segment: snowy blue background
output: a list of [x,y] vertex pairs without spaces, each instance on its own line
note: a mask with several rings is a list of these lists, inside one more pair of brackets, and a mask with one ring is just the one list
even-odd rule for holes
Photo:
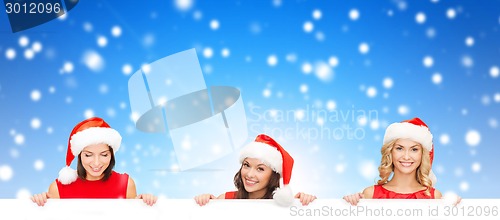
[[163,57],[192,48],[196,48],[207,85],[227,85],[239,88],[245,105],[250,141],[259,133],[266,133],[276,138],[296,160],[291,182],[292,189],[314,194],[321,198],[340,198],[345,194],[357,192],[374,183],[377,177],[381,143],[387,124],[419,116],[426,122],[434,135],[435,157],[433,168],[438,178],[436,188],[445,193],[456,193],[465,198],[500,198],[499,184],[500,176],[498,172],[500,99],[499,73],[500,59],[500,1],[400,0],[372,1],[271,0],[211,1],[121,1],[97,0],[81,2],[64,17],[22,32],[12,33],[3,6],[0,15],[0,198],[24,198],[46,190],[64,165],[69,133],[78,122],[92,116],[102,117],[124,137],[122,147],[117,154],[116,171],[129,173],[136,182],[139,193],[153,193],[168,198],[190,198],[201,193],[219,194],[233,189],[232,179],[239,166],[236,152],[203,167],[179,173],[171,141],[164,135],[147,134],[136,130],[129,103],[127,84],[132,73]]

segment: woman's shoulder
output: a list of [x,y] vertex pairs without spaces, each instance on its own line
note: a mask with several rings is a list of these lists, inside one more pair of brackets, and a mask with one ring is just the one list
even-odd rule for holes
[[434,190],[434,198],[437,199],[441,199],[442,197],[442,193],[438,190],[434,188],[430,188]]
[[225,199],[226,193],[224,193],[222,194],[215,198],[218,199]]
[[362,195],[363,193],[363,198],[368,199],[369,199],[373,198],[374,190],[375,190],[375,186],[373,185],[368,187],[367,187],[363,190]]
[[48,192],[48,197],[51,198],[57,198],[61,197],[59,195],[58,185],[57,183],[58,181],[56,180],[54,181],[53,181],[49,187]]

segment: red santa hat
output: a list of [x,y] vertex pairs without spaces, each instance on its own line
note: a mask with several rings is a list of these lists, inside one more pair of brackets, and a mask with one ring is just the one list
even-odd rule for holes
[[[423,147],[429,151],[431,167],[433,161],[434,155],[433,136],[428,127],[420,118],[415,118],[403,121],[398,123],[394,123],[388,126],[385,133],[383,143],[384,144],[397,139],[409,139],[416,142],[420,143]],[[433,187],[437,181],[437,178],[431,168],[429,176],[432,182]]]
[[263,134],[261,134],[256,137],[255,141],[248,144],[241,150],[239,160],[241,164],[245,158],[255,158],[260,160],[276,172],[280,174],[283,180],[283,186],[275,190],[273,198],[277,203],[284,206],[288,206],[292,204],[294,200],[294,197],[291,189],[288,185],[290,181],[291,177],[294,160],[283,147],[270,137]]
[[107,144],[112,148],[114,152],[118,151],[122,138],[120,134],[109,126],[102,118],[94,117],[85,120],[76,125],[72,131],[69,138],[66,159],[66,167],[62,168],[59,173],[58,181],[66,185],[75,181],[78,178],[77,171],[70,167],[71,163],[75,157],[77,157],[86,146],[97,144]]

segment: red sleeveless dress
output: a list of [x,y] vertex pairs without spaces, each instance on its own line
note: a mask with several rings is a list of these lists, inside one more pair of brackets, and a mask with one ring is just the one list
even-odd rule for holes
[[225,195],[225,199],[235,199],[236,197],[236,195],[237,191],[233,191],[229,192],[226,192]]
[[430,190],[430,197],[425,194],[426,189],[411,193],[399,193],[391,191],[386,189],[381,185],[374,185],[374,188],[373,199],[435,199],[434,195],[435,189],[431,187]]
[[122,174],[113,171],[109,179],[105,181],[100,180],[90,181],[79,178],[74,182],[67,185],[63,185],[56,179],[59,195],[61,199],[76,198],[107,198],[111,199],[116,198],[126,198],[127,189],[129,176],[126,173]]

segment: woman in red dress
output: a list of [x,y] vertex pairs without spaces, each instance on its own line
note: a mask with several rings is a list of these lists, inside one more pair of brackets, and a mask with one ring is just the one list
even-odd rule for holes
[[[294,197],[289,186],[294,160],[276,141],[267,135],[262,134],[257,136],[255,141],[245,146],[240,152],[240,159],[241,167],[234,177],[234,181],[237,191],[232,191],[222,194],[217,197],[211,194],[205,194],[199,195],[194,198],[196,203],[202,206],[208,203],[210,199],[274,199],[279,205],[288,206],[292,204],[295,198],[299,199],[302,204],[306,205],[316,199],[316,196],[303,193],[297,193]],[[284,186],[280,188],[280,179],[282,176]]]
[[[68,143],[68,149],[66,159],[66,166],[59,172],[59,176],[49,187],[48,191],[40,194],[36,194],[31,197],[32,201],[42,206],[46,203],[48,198],[59,198],[63,199],[72,198],[115,198],[142,199],[146,204],[151,205],[155,204],[157,200],[156,196],[149,194],[143,194],[137,195],[135,183],[131,177],[125,173],[121,174],[114,171],[115,159],[114,153],[119,149],[122,137],[117,131],[113,129],[101,118],[95,117],[83,121],[76,125],[72,131]],[[70,164],[76,156],[78,160],[77,170],[70,169]]]
[[[361,198],[370,199],[440,199],[442,196],[441,192],[432,187],[436,182],[436,178],[431,169],[434,155],[433,136],[425,123],[418,117],[398,123],[394,123],[388,126],[385,134],[381,151],[382,156],[381,163],[378,169],[380,178],[376,185],[365,188],[362,193],[344,196],[343,199],[353,205],[357,204]],[[393,174],[391,179],[388,178]]]

